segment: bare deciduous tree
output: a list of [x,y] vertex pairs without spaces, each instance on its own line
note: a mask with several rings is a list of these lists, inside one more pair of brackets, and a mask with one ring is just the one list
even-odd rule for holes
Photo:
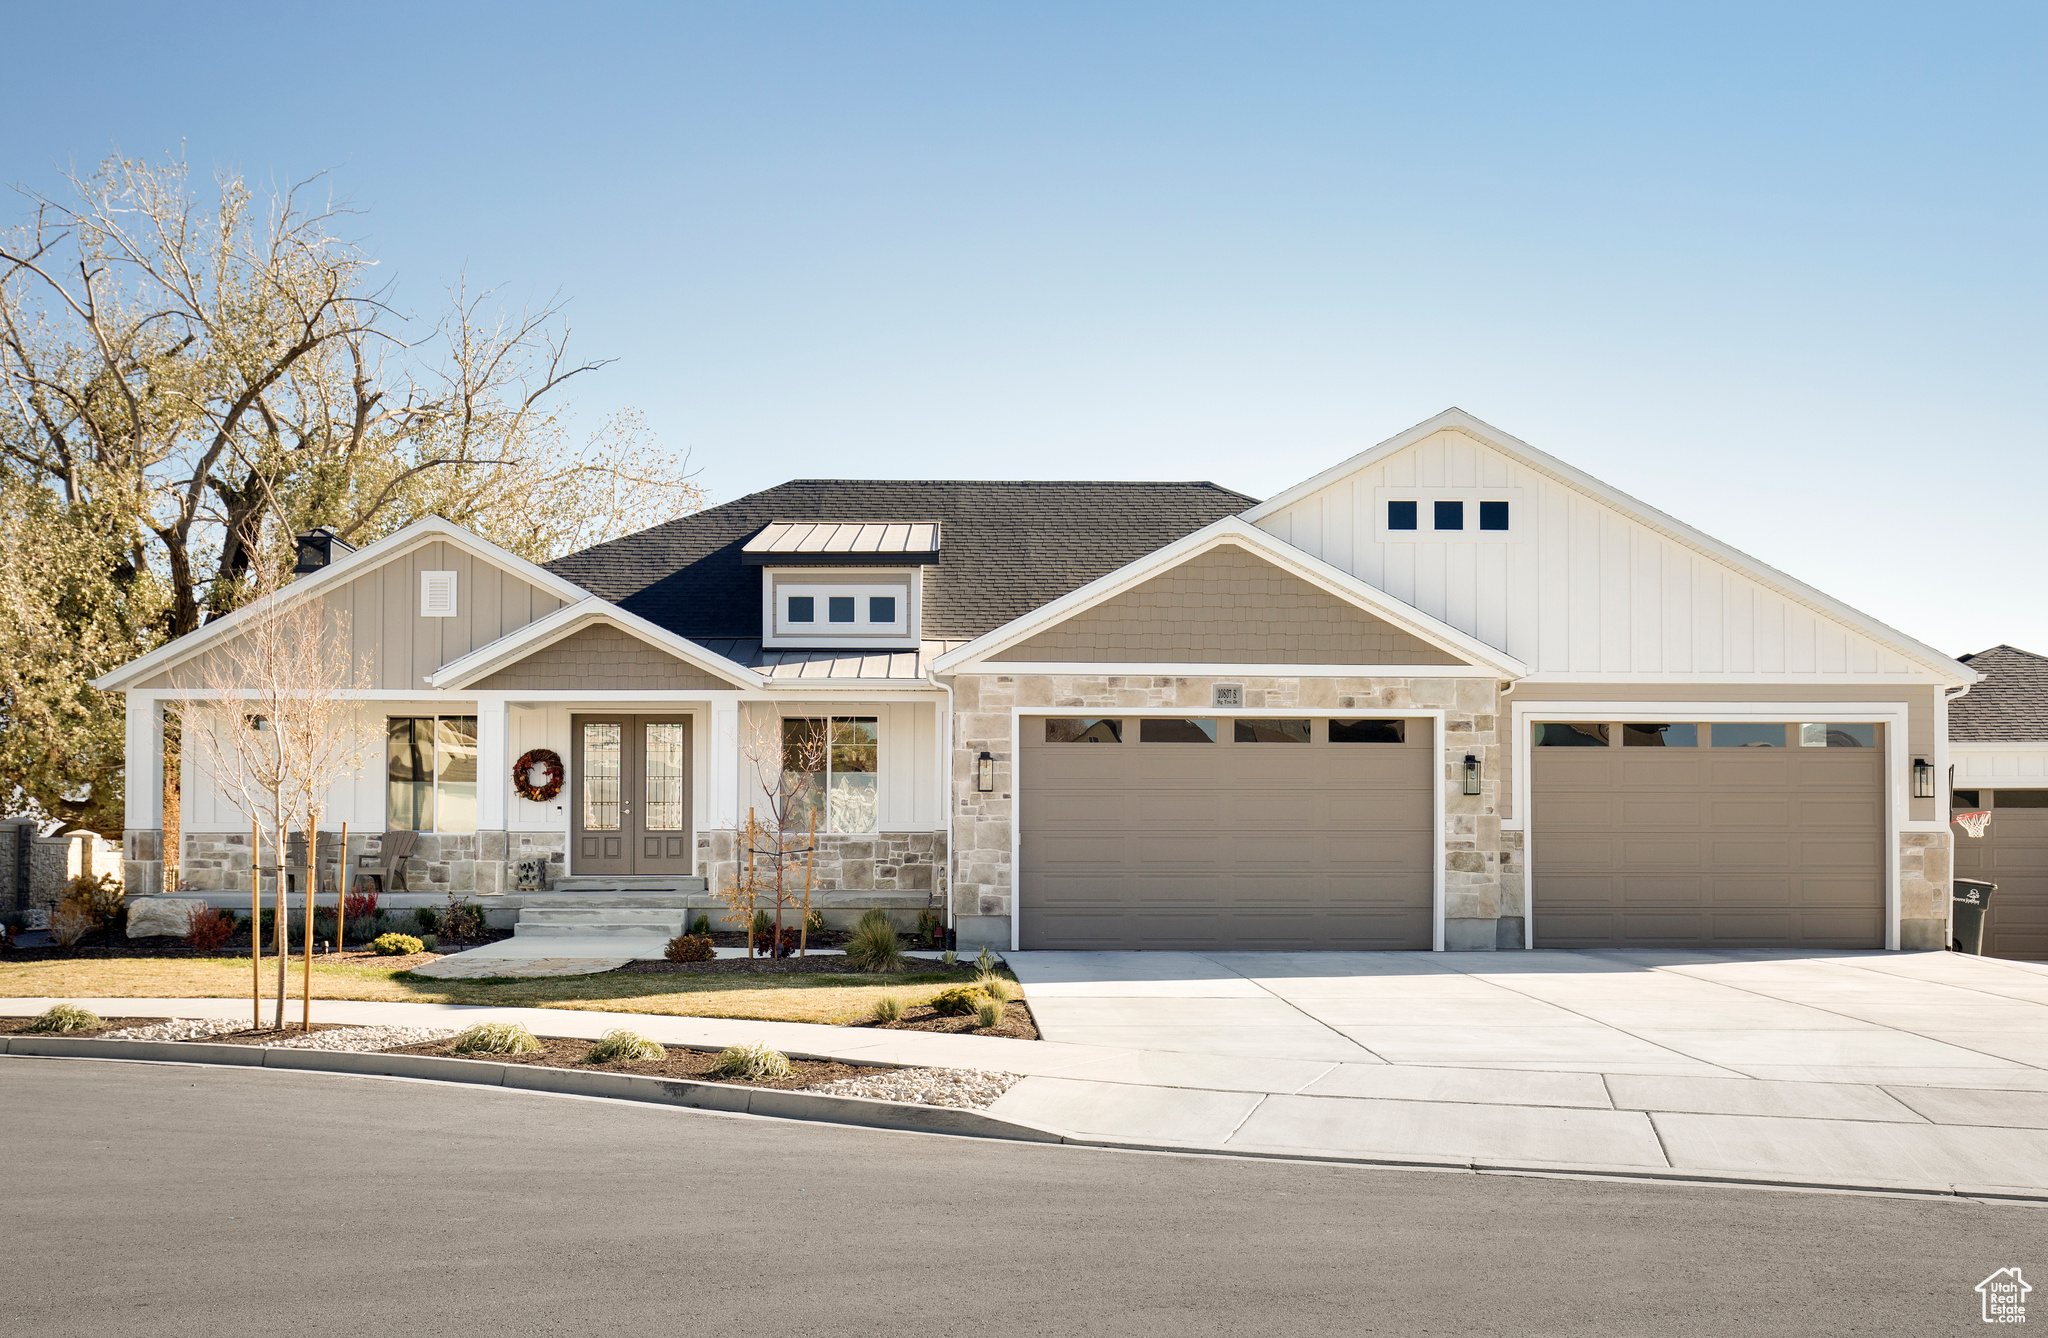
[[[714,894],[748,926],[751,944],[753,918],[765,897],[774,910],[774,950],[780,950],[784,912],[795,911],[800,917],[800,939],[807,950],[810,881],[809,872],[823,797],[818,785],[825,772],[830,737],[824,721],[777,718],[750,720],[740,753],[754,771],[764,810],[750,809],[747,822],[739,833],[738,867],[732,883]],[[800,857],[805,860],[805,877],[800,896],[791,868]]]

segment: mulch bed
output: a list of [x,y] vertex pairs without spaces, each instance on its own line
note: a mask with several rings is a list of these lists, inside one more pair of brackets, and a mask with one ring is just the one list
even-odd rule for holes
[[973,1015],[941,1016],[928,1006],[908,1007],[898,1022],[886,1024],[871,1020],[850,1025],[873,1029],[925,1031],[1031,1040],[1041,1039],[1026,1003],[1021,1000],[1011,1000],[1006,1004],[1003,1019],[996,1028],[979,1028]]
[[667,1059],[659,1061],[630,1061],[586,1066],[581,1060],[595,1042],[585,1039],[539,1038],[543,1050],[522,1055],[481,1054],[458,1056],[452,1054],[452,1042],[446,1041],[401,1048],[386,1053],[413,1054],[475,1059],[484,1061],[653,1076],[794,1090],[843,1078],[867,1076],[893,1070],[886,1066],[853,1065],[831,1061],[790,1059],[793,1073],[789,1079],[754,1082],[712,1074],[716,1053],[669,1046]]
[[103,1019],[103,1027],[63,1033],[30,1033],[29,1028],[34,1019],[30,1017],[0,1017],[0,1034],[10,1035],[25,1034],[43,1034],[82,1038],[90,1038],[108,1031],[155,1024],[165,1021],[163,1017],[123,1017]]
[[[120,940],[110,947],[80,945],[69,949],[53,946],[17,948],[11,951],[0,951],[0,963],[63,960],[105,960],[149,958],[248,959],[251,951],[247,934],[237,935],[219,948],[204,951],[187,948],[180,938],[168,937]],[[379,957],[362,946],[352,944],[344,953],[322,952],[320,940],[316,938],[314,955],[316,962],[408,967],[512,936],[509,931],[494,931],[474,941],[455,942],[444,938],[438,940],[439,953],[424,953],[407,956]],[[304,947],[302,939],[291,945],[290,960],[302,960]],[[276,960],[271,940],[265,938],[263,956],[266,963]]]
[[[843,948],[851,937],[851,930],[828,929],[809,934],[807,946],[811,948]],[[714,930],[709,936],[716,947],[748,947],[748,934],[738,931]],[[939,950],[943,945],[927,943],[916,936],[899,933],[899,941],[909,950]]]
[[[843,955],[776,958],[726,958],[684,963],[661,960],[636,960],[616,969],[615,973],[642,974],[742,975],[765,974],[828,974],[859,977],[867,974],[849,963]],[[905,972],[972,979],[974,968],[964,965],[949,969],[939,962],[913,958],[906,960]]]

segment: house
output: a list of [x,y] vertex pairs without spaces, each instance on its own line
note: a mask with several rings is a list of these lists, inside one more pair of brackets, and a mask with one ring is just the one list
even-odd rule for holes
[[[390,766],[337,792],[332,815],[356,832],[416,831],[412,884],[468,888],[510,909],[506,861],[545,854],[559,890],[589,892],[664,881],[689,898],[732,876],[736,830],[761,799],[754,770],[787,731],[832,730],[821,774],[820,874],[829,911],[942,904],[963,948],[1943,947],[1948,940],[1948,700],[1980,673],[1454,408],[1261,503],[1210,484],[803,481],[772,489],[537,567],[438,520],[418,524],[297,580],[292,594],[343,606],[379,680],[364,726],[390,739]],[[209,639],[236,633],[228,617],[100,679],[129,698],[128,869],[136,887],[160,878],[162,708]],[[247,894],[245,835],[186,759],[182,885]],[[538,748],[565,759],[566,787],[548,803],[513,792],[512,760]]]
[[1955,876],[1995,883],[1985,926],[1984,952],[1989,956],[2048,960],[2048,657],[2002,645],[1959,658],[1984,679],[1950,706],[1951,803],[1955,811],[1990,811],[1991,819],[1982,838],[1956,837]]

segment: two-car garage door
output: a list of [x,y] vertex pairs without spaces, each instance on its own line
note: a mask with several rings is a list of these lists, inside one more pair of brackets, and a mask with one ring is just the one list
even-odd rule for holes
[[1427,949],[1431,946],[1436,847],[1433,721],[1132,717],[1024,718],[1020,743],[1020,943],[1026,949]]
[[1804,722],[1680,724],[1615,722],[1611,724],[1538,724],[1531,756],[1530,857],[1536,947],[1883,948],[1885,940],[1885,816],[1882,726]]

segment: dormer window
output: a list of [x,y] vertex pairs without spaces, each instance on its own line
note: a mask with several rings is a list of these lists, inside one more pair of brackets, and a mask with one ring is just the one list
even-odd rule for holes
[[917,632],[912,622],[921,578],[916,571],[863,569],[833,570],[806,567],[793,569],[768,568],[763,571],[766,622],[763,641],[770,647],[906,648],[915,645]]

